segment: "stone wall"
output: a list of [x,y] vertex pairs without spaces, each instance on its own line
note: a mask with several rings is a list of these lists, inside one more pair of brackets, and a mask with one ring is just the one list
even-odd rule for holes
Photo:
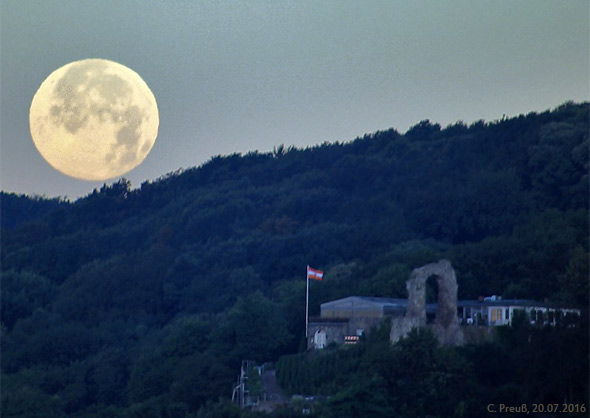
[[333,342],[340,344],[344,343],[344,338],[348,333],[349,325],[348,321],[344,321],[332,322],[327,321],[323,322],[310,322],[308,328],[307,349],[314,349],[314,336],[317,331],[323,331],[326,335],[326,346]]
[[426,326],[426,282],[430,277],[434,277],[438,288],[438,304],[435,321],[431,328],[441,344],[446,345],[460,345],[464,343],[463,333],[460,327],[457,315],[457,285],[455,273],[449,260],[441,260],[436,263],[432,263],[413,270],[406,284],[408,295],[408,306],[405,316],[397,318],[393,318],[390,336],[392,342],[396,342],[413,328]]
[[355,317],[353,318],[347,318],[347,320],[333,321],[326,319],[311,321],[308,327],[308,334],[307,345],[308,349],[314,348],[314,336],[317,331],[324,331],[326,338],[326,346],[332,343],[343,344],[345,341],[345,336],[353,336],[357,335],[357,331],[361,330],[364,333],[368,333],[373,327],[377,327],[382,323],[383,319],[382,317]]

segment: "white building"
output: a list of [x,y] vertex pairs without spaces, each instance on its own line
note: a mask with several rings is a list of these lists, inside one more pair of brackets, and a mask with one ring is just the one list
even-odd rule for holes
[[468,300],[458,301],[457,306],[459,319],[462,324],[467,325],[477,325],[498,326],[511,324],[516,312],[525,312],[532,325],[533,324],[541,325],[548,324],[554,325],[559,321],[574,316],[579,317],[581,313],[580,309],[558,307],[545,303],[530,300],[518,299],[503,299],[499,296],[494,295],[480,300]]

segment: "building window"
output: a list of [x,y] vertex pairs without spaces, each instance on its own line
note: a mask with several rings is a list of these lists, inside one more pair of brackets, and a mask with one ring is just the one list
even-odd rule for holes
[[492,322],[501,321],[503,316],[503,313],[504,309],[500,308],[494,308],[496,309],[491,309],[491,317],[490,321]]
[[505,310],[505,319],[508,320],[509,320],[509,310],[507,307]]

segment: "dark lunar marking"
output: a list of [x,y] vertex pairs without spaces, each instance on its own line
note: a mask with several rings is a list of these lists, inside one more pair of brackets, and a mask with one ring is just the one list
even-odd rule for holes
[[136,157],[134,152],[132,151],[126,151],[123,155],[120,160],[120,164],[122,165],[126,165],[134,163],[136,161]]
[[116,155],[112,152],[109,152],[105,157],[105,162],[110,163],[114,160],[115,156]]
[[62,118],[65,126],[67,130],[73,133],[77,132],[79,129],[85,125],[88,119],[88,115],[81,116],[81,112],[76,108],[72,112],[76,117],[70,117]]
[[135,129],[128,126],[124,126],[118,131],[117,136],[117,140],[119,145],[124,145],[127,150],[133,147],[136,147],[139,136]]
[[[128,82],[115,75],[105,73],[108,65],[100,61],[92,60],[87,62],[78,63],[70,67],[64,75],[56,84],[53,94],[63,101],[63,106],[60,110],[61,122],[68,131],[74,134],[87,123],[89,115],[93,113],[103,118],[105,113],[110,114],[114,122],[118,115],[114,114],[109,105],[129,96],[131,89]],[[99,107],[93,104],[88,97],[93,89],[107,102],[107,106]],[[80,92],[80,86],[84,86]]]
[[76,86],[80,84],[86,80],[80,78],[84,76],[83,74],[73,73],[69,70],[57,83],[54,92],[56,96],[66,101],[70,100],[76,90]]
[[145,142],[141,149],[141,153],[145,153],[149,152],[150,148],[151,148],[151,144],[149,142]]
[[125,120],[127,120],[129,124],[133,124],[137,126],[139,126],[140,125],[143,118],[143,115],[141,111],[138,106],[130,106],[129,108],[125,110],[124,115]]
[[60,115],[62,110],[60,106],[54,105],[53,105],[50,110],[50,113],[52,117],[56,117]]
[[97,88],[103,98],[109,103],[115,103],[119,99],[128,97],[131,90],[128,82],[116,75],[110,74],[102,74],[92,78],[90,83],[87,89]]
[[126,123],[117,133],[117,140],[119,145],[124,145],[128,151],[133,151],[134,154],[138,145],[138,141],[140,137],[139,130],[142,120],[142,114],[138,106],[131,106],[124,112],[123,117]]
[[[89,63],[71,66],[66,73],[56,84],[54,92],[57,97],[63,100],[63,105],[61,118],[61,122],[68,131],[75,134],[83,125],[85,121],[80,110],[87,96],[77,93],[79,87],[88,81],[88,77],[86,73],[89,68]],[[77,95],[82,97],[75,97]]]

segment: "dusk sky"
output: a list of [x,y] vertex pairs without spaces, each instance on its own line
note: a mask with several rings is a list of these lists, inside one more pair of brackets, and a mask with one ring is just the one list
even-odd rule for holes
[[215,155],[258,150],[264,153],[281,144],[305,147],[325,142],[348,141],[365,134],[393,127],[402,133],[425,118],[445,126],[460,120],[469,123],[481,119],[489,121],[553,108],[569,100],[578,102],[590,100],[590,13],[588,0],[430,1],[310,0],[288,1],[107,0],[80,1],[50,0],[38,1],[2,0],[0,8],[0,93],[1,185],[3,191],[75,198],[86,195],[104,183],[72,179],[51,168],[36,150],[29,131],[29,108],[35,91],[49,74],[66,63],[86,58],[103,58],[121,63],[137,72],[154,92],[160,112],[159,136],[145,162],[124,176],[135,186],[176,170],[200,165]]

